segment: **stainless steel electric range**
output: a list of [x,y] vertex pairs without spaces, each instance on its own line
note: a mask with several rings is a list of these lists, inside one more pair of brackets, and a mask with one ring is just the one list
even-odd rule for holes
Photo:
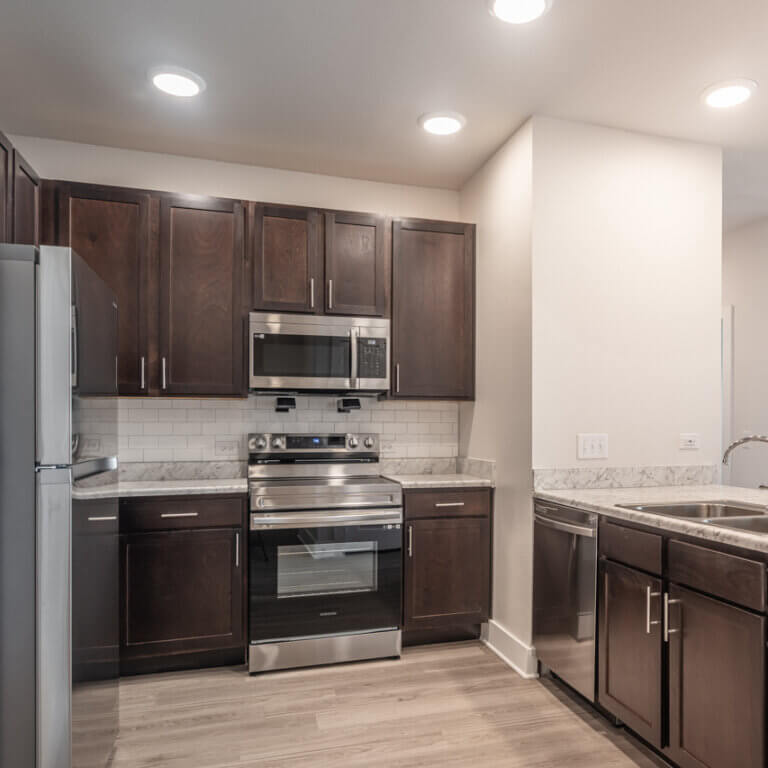
[[379,448],[377,435],[325,434],[255,434],[249,436],[249,489],[250,497],[249,552],[249,669],[250,673],[346,661],[400,656],[401,645],[402,492],[400,486],[379,476]]

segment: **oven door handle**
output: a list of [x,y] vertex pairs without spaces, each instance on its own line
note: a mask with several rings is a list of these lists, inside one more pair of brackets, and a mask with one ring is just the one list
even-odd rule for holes
[[326,510],[314,512],[305,512],[294,514],[281,513],[269,514],[250,514],[250,531],[266,530],[334,527],[345,526],[353,524],[368,525],[401,524],[403,520],[402,508],[391,509],[371,509],[354,513],[339,512]]

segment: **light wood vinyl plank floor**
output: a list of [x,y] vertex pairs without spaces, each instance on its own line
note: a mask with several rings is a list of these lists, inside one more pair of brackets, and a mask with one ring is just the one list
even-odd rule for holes
[[620,730],[614,728],[551,681],[523,680],[480,643],[460,643],[406,649],[401,660],[387,660],[248,676],[242,668],[220,668],[126,678],[121,681],[121,726],[113,768],[322,768],[326,766],[416,768],[466,766],[518,768],[648,768],[663,765]]

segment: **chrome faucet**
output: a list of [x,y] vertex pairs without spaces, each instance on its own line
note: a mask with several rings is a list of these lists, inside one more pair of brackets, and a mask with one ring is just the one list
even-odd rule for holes
[[751,436],[746,436],[733,442],[727,447],[722,460],[723,465],[727,465],[729,457],[733,450],[743,444],[750,442],[761,442],[768,443],[768,436],[764,435],[749,435]]

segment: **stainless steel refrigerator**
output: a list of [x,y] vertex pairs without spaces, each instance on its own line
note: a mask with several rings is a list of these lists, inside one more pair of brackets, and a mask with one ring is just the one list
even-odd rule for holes
[[0,245],[0,767],[5,768],[102,768],[111,760],[118,722],[117,678],[119,673],[118,500],[107,491],[85,499],[84,487],[113,477],[117,466],[117,306],[111,290],[72,250],[64,248]]

